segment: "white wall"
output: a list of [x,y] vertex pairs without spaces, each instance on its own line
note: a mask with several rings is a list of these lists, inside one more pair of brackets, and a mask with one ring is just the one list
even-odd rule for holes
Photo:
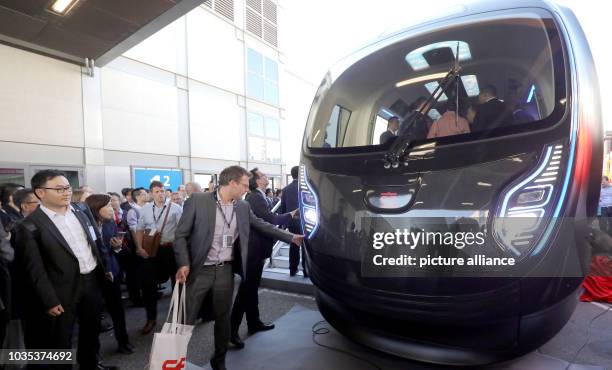
[[124,56],[131,58],[156,67],[182,75],[186,75],[186,65],[185,48],[186,44],[185,27],[185,18],[182,17],[151,36],[125,53]]
[[243,44],[237,35],[242,34],[232,24],[221,20],[216,16],[200,8],[197,8],[187,15],[188,55],[188,74],[190,78],[225,89],[238,94],[244,94],[244,57]]
[[190,131],[192,156],[196,157],[231,160],[240,160],[240,143],[241,131],[240,126],[244,127],[245,114],[244,109],[238,106],[236,95],[191,80],[189,89]]
[[0,131],[2,140],[10,141],[69,146],[83,146],[83,118],[81,94],[81,72],[78,66],[59,61],[0,44]]
[[101,77],[102,105],[102,117],[105,149],[173,155],[178,155],[178,97],[176,87],[109,68],[103,68]]

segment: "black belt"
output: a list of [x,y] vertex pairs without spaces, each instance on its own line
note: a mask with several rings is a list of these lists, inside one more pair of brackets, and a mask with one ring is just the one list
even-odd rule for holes
[[231,265],[233,261],[223,261],[221,262],[217,262],[213,264],[205,264],[204,267],[221,267],[225,265]]

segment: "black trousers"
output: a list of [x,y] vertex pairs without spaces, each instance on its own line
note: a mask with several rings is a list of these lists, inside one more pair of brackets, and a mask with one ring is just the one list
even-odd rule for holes
[[167,281],[169,277],[172,282],[172,286],[174,286],[176,273],[176,264],[172,247],[160,247],[156,256],[152,258],[142,259],[140,266],[140,276],[142,284],[143,298],[148,321],[156,320],[157,316],[157,284]]
[[227,263],[222,266],[204,266],[192,271],[189,276],[186,287],[187,301],[187,324],[193,325],[199,313],[207,293],[212,295],[212,308],[215,320],[214,328],[215,344],[215,352],[211,360],[211,364],[214,368],[218,367],[224,363],[230,337],[230,312],[234,285],[233,280],[234,278],[231,263]]
[[125,313],[121,296],[120,278],[118,276],[114,278],[113,282],[106,280],[103,285],[103,296],[106,303],[106,307],[112,319],[113,323],[115,337],[119,345],[125,345],[128,341],[128,336],[126,328],[126,324]]
[[116,256],[122,270],[125,274],[125,280],[130,300],[136,304],[142,302],[140,275],[139,275],[142,258],[128,251],[122,251]]
[[[289,269],[292,274],[297,272],[300,261],[301,247],[293,243],[291,243],[289,253]],[[293,219],[289,226],[289,231],[295,234],[302,234],[301,228],[300,221],[297,219]],[[302,255],[302,268],[305,273],[307,273],[306,266],[305,257],[304,259]]]
[[[289,267],[290,273],[296,273],[298,269],[298,266],[300,262],[301,247],[291,242],[289,253]],[[306,259],[302,256],[301,260],[304,273],[307,273],[306,266]]]
[[[73,307],[63,306],[65,312],[56,317],[51,317],[41,309],[37,315],[27,317],[24,323],[25,344],[27,349],[72,349],[72,337],[74,325],[78,320],[78,345],[76,358],[81,370],[94,370],[97,365],[97,351],[99,347],[100,315],[103,302],[99,280],[99,277],[95,271],[89,274],[80,276],[80,284],[76,298],[76,303]],[[47,368],[60,369],[72,369],[72,365],[59,365]],[[38,369],[42,367],[35,365],[28,365],[28,368]]]
[[254,326],[261,322],[258,304],[258,290],[261,280],[265,259],[257,262],[248,264],[245,278],[241,283],[236,297],[234,303],[231,314],[231,335],[237,335],[241,323],[244,315],[246,312],[247,323],[249,327]]

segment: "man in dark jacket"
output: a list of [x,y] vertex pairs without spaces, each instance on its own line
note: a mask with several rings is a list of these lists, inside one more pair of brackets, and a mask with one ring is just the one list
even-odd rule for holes
[[476,114],[470,130],[471,132],[486,131],[501,127],[513,125],[513,121],[512,112],[506,103],[497,97],[497,89],[491,85],[487,85],[481,89],[478,99],[479,104],[476,109]]
[[[253,333],[259,331],[270,330],[274,328],[274,324],[265,324],[261,321],[258,306],[258,290],[262,275],[265,260],[271,256],[272,251],[275,240],[269,236],[252,227],[249,236],[249,250],[247,262],[245,279],[241,282],[234,304],[231,315],[231,336],[230,340],[237,348],[243,348],[244,344],[240,338],[238,332],[244,313],[246,313],[249,332]],[[273,225],[284,227],[290,223],[295,212],[280,214],[271,213],[271,206],[265,194],[269,181],[266,175],[256,168],[250,170],[251,176],[249,183],[250,193],[245,197],[251,209],[256,216]]]
[[[296,210],[299,208],[298,190],[299,186],[298,183],[299,167],[295,165],[291,170],[291,174],[293,181],[282,190],[281,205],[279,208],[279,213],[284,213]],[[300,246],[292,243],[290,244],[289,259],[289,268],[291,276],[296,276],[297,271],[300,260]],[[289,231],[293,233],[301,233],[300,217],[297,217],[292,219],[291,223],[289,225]],[[305,278],[308,276],[306,267],[305,258],[302,258],[302,266]]]
[[399,119],[397,116],[393,116],[388,119],[388,121],[387,130],[380,135],[379,142],[380,144],[384,144],[388,141],[395,137],[396,135],[400,124]]
[[31,181],[32,188],[41,202],[41,206],[17,226],[17,262],[22,264],[30,292],[24,329],[27,349],[63,349],[72,348],[71,338],[74,325],[77,320],[79,324],[77,361],[82,369],[92,369],[101,368],[97,361],[96,353],[99,346],[98,338],[100,322],[100,311],[102,304],[101,287],[104,277],[103,260],[97,248],[95,226],[83,211],[70,203],[72,189],[66,177],[61,172],[54,170],[43,170],[34,175]]

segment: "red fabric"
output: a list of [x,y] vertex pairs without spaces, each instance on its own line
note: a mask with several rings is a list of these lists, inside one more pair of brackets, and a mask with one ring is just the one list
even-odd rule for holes
[[589,274],[583,282],[584,291],[580,298],[581,301],[589,302],[596,301],[612,303],[612,261],[609,257],[601,255],[593,257]]

